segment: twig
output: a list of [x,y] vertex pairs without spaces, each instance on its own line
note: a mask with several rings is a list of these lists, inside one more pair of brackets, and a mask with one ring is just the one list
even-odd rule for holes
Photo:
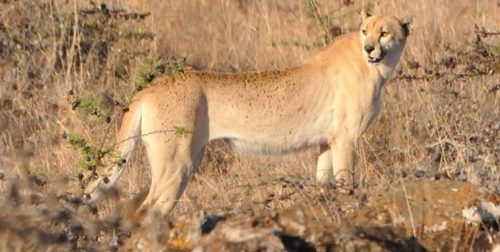
[[416,232],[415,225],[414,221],[413,216],[409,202],[408,195],[403,181],[402,186],[403,190],[407,207],[409,215],[412,228],[412,232],[414,237],[416,238]]
[[434,148],[432,147],[439,146],[445,144],[452,145],[450,146],[455,146],[456,144],[453,140],[447,139],[442,139],[437,142],[424,146],[424,148],[429,149]]

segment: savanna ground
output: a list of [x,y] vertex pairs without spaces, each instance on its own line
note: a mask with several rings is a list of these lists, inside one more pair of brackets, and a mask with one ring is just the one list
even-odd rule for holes
[[[483,223],[470,230],[467,223],[428,226],[411,212],[421,210],[429,199],[440,200],[450,194],[445,185],[461,195],[448,200],[458,200],[460,207],[469,207],[477,202],[470,192],[478,190],[498,208],[500,188],[500,118],[499,99],[500,79],[500,2],[496,0],[391,1],[321,0],[274,1],[227,0],[159,1],[115,1],[1,0],[0,8],[0,250],[91,250],[142,249],[188,250],[198,246],[207,250],[289,250],[293,251],[334,249],[355,250],[488,250],[498,241],[498,217],[489,225]],[[334,37],[358,29],[361,7],[377,13],[399,16],[412,15],[415,19],[407,45],[396,73],[384,91],[382,112],[376,123],[362,138],[357,153],[357,172],[360,184],[354,195],[339,195],[321,190],[314,185],[314,172],[318,150],[314,148],[281,157],[247,157],[231,152],[223,142],[215,142],[207,148],[202,167],[196,174],[170,217],[158,220],[158,227],[137,230],[132,212],[149,185],[149,171],[142,147],[138,148],[116,191],[110,192],[110,197],[94,206],[82,206],[79,199],[88,180],[120,159],[113,154],[113,143],[123,113],[133,93],[159,74],[181,74],[192,69],[230,72],[270,70],[296,66],[329,43]],[[402,188],[411,225],[399,228],[392,213],[391,221],[373,224],[373,230],[361,229],[377,211],[377,203],[391,205],[383,195],[397,195]],[[253,234],[229,238],[220,228],[210,233],[217,221]],[[286,215],[300,208],[301,225],[286,223]],[[430,193],[419,202],[418,190],[428,188]],[[429,236],[433,232],[444,232],[437,240]],[[370,236],[368,247],[358,243]],[[433,208],[433,212],[462,210]],[[191,231],[182,231],[182,223],[186,223]]]

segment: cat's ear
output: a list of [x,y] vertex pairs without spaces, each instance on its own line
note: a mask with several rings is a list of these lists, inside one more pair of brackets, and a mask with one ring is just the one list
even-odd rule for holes
[[364,20],[369,17],[373,15],[372,14],[368,12],[364,9],[362,9],[361,12],[362,19]]
[[410,28],[410,26],[413,22],[413,17],[411,16],[407,16],[401,19],[401,25],[404,31],[406,36],[410,35],[409,34]]

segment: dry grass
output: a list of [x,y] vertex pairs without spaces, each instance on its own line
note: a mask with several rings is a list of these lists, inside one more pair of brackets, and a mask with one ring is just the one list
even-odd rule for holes
[[[500,192],[499,151],[500,116],[498,86],[500,82],[500,36],[486,34],[500,31],[500,9],[498,1],[443,0],[432,3],[425,1],[378,1],[376,5],[363,1],[252,1],[248,0],[138,1],[123,0],[110,2],[104,10],[85,1],[0,1],[0,180],[1,201],[8,199],[12,183],[27,176],[34,184],[27,187],[44,195],[50,195],[50,191],[81,193],[79,174],[89,175],[79,164],[84,157],[61,137],[64,132],[76,132],[94,146],[112,147],[122,113],[122,105],[126,104],[137,84],[139,64],[159,56],[166,61],[184,57],[193,69],[237,72],[251,70],[280,69],[297,65],[310,55],[318,51],[336,34],[356,30],[360,22],[358,12],[364,5],[373,8],[374,12],[398,16],[413,15],[415,19],[410,38],[397,73],[384,92],[384,107],[378,121],[363,138],[359,147],[357,166],[361,184],[358,194],[379,194],[402,182],[444,177],[472,182]],[[313,149],[282,157],[247,157],[232,153],[221,141],[210,145],[202,166],[174,211],[175,216],[203,209],[283,209],[294,203],[289,196],[313,184],[317,150]],[[119,186],[121,192],[118,202],[125,202],[148,185],[148,167],[140,146]],[[85,97],[94,98],[112,119],[108,124],[93,115],[82,115],[72,109],[72,102]],[[100,204],[100,216],[107,216],[124,204]],[[283,189],[283,176],[295,182]],[[144,20],[128,14],[140,14],[151,12]],[[126,9],[107,17],[107,10]]]

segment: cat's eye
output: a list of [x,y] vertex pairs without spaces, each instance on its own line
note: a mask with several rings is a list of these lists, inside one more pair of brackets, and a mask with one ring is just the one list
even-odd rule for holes
[[389,33],[387,32],[382,32],[381,35],[381,37],[385,37],[389,35]]
[[367,32],[367,31],[363,29],[362,32],[362,34],[366,36]]

